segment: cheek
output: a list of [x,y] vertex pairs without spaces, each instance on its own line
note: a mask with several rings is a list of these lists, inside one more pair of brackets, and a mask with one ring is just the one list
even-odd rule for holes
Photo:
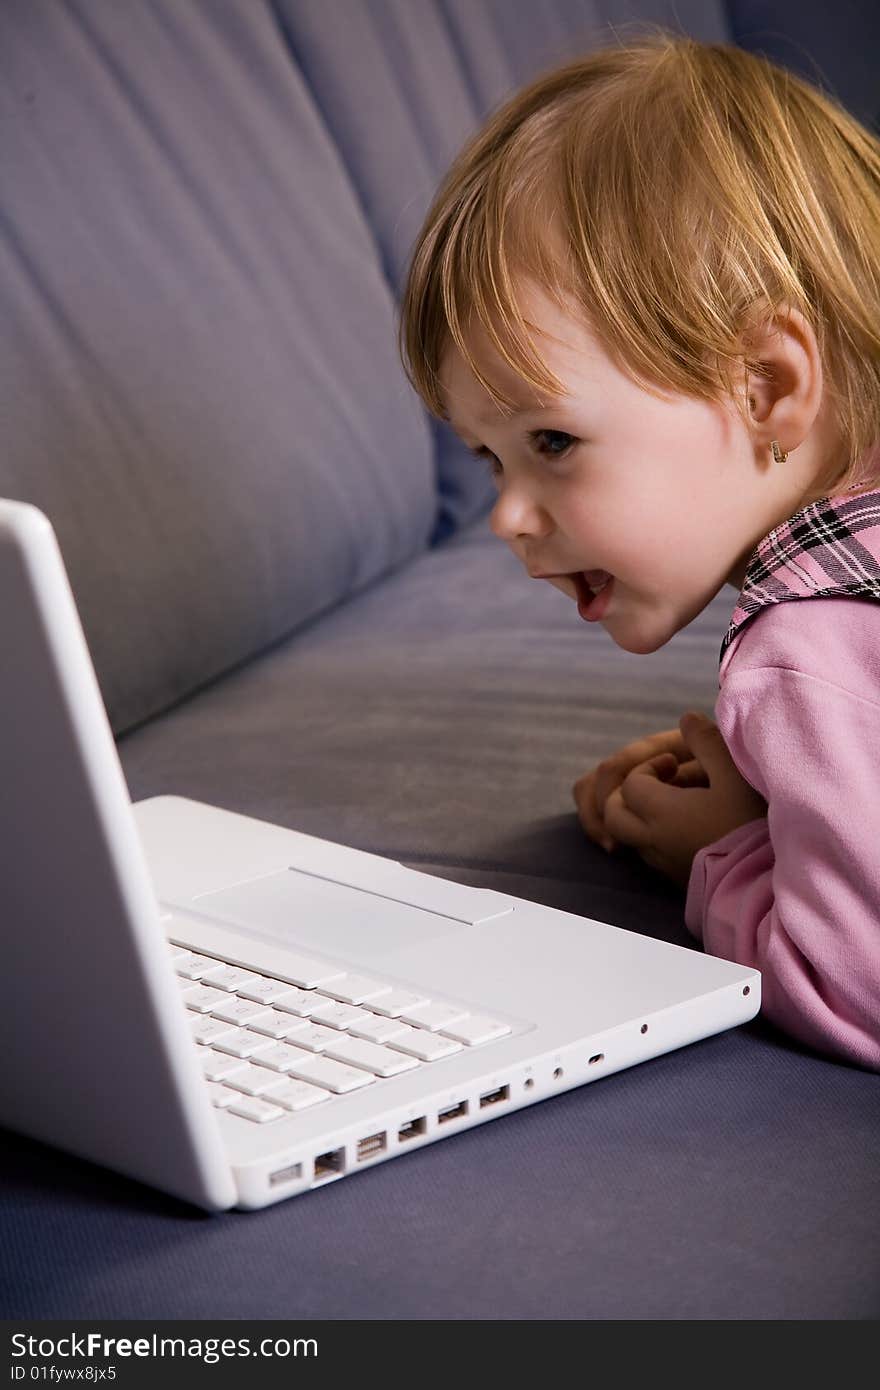
[[584,488],[571,488],[556,507],[556,520],[571,542],[574,557],[587,566],[601,563],[612,570],[612,559],[633,548],[628,541],[631,534],[630,519],[634,512],[625,488],[618,494],[595,486],[584,486]]

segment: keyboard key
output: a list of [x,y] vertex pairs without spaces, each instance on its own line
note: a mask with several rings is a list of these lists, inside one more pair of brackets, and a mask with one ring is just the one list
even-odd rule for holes
[[407,1026],[396,1019],[370,1014],[364,1022],[350,1025],[348,1031],[354,1035],[365,1040],[381,1044],[387,1041],[398,1033],[407,1031]]
[[[510,1035],[511,1026],[487,1015],[469,1013],[466,1008],[437,1001],[417,990],[391,986],[374,977],[348,972],[305,956],[292,955],[285,960],[285,973],[298,981],[295,985],[168,942],[167,947],[189,1015],[193,1038],[208,1055],[200,1058],[209,1085],[218,1091],[230,1065],[239,1070],[251,1057],[269,1074],[291,1086],[289,1111],[316,1103],[313,1092],[325,1099],[329,1090],[339,1094],[363,1084],[353,1073],[390,1077],[417,1065],[456,1054],[464,1046],[477,1046]],[[291,1062],[305,1056],[310,1067],[313,1061],[328,1062],[335,1086],[311,1076],[302,1078]]]
[[321,1005],[325,1000],[325,996],[316,994],[299,988],[292,989],[287,985],[283,994],[279,995],[272,1001],[275,1008],[301,1017],[308,1017],[312,1009]]
[[392,1017],[398,1017],[404,1010],[431,1002],[428,995],[420,993],[396,988],[377,999],[375,1003],[370,1004],[371,1009],[380,1014]]
[[284,1043],[279,1043],[259,1053],[256,1059],[261,1067],[271,1068],[275,1072],[288,1072],[292,1062],[303,1056],[302,1050],[297,1047],[288,1045]]
[[314,1083],[335,1093],[342,1094],[374,1082],[375,1078],[370,1072],[346,1066],[327,1057],[303,1055],[304,1060],[295,1064],[290,1070],[299,1079]]
[[198,1051],[199,1060],[206,1078],[211,1081],[219,1081],[250,1064],[231,1056],[214,1050],[208,1047],[200,1047]]
[[212,1009],[212,1016],[233,1023],[243,1026],[263,1016],[267,1011],[265,1006],[246,999],[220,997],[224,1000]]
[[235,1090],[250,1095],[262,1095],[275,1089],[285,1080],[276,1072],[247,1062],[239,1069],[229,1074],[225,1079],[225,1084]]
[[413,1028],[397,1035],[386,1045],[392,1049],[399,1049],[424,1061],[438,1060],[462,1050],[461,1044],[449,1038],[419,1028]]
[[247,1058],[269,1049],[273,1044],[270,1039],[246,1028],[239,1028],[212,1041],[212,1045],[218,1050],[228,1053],[233,1056]]
[[391,987],[379,980],[369,977],[353,974],[344,974],[339,978],[322,986],[322,992],[344,1002],[355,1005],[391,993]]
[[238,988],[238,993],[244,997],[265,1004],[272,1004],[279,998],[290,991],[290,986],[285,982],[265,976],[255,975],[253,979]]
[[215,1039],[225,1036],[235,1031],[234,1025],[203,1015],[195,1014],[190,1020],[193,1039],[200,1044],[211,1044]]
[[247,1026],[257,1032],[275,1039],[282,1039],[298,1031],[307,1026],[306,1020],[297,1017],[291,1014],[270,1009],[266,1014],[256,1019]]
[[229,1112],[246,1119],[261,1123],[265,1123],[281,1118],[287,1113],[283,1108],[258,1098],[241,1095],[226,1107]]
[[205,971],[221,964],[215,957],[206,956],[196,953],[190,953],[188,958],[174,963],[175,973],[188,979],[198,980]]
[[201,1013],[208,1013],[218,1004],[227,998],[224,991],[202,986],[194,985],[191,989],[185,990],[181,996],[189,1009]]
[[216,963],[214,967],[204,972],[201,978],[202,983],[231,992],[237,990],[240,986],[257,977],[255,973],[242,968],[224,963]]
[[418,1066],[419,1062],[416,1057],[403,1054],[367,1041],[342,1035],[334,1044],[328,1045],[324,1055],[347,1064],[366,1069],[381,1077],[389,1077]]
[[305,1028],[298,1031],[293,1038],[294,1045],[312,1052],[322,1052],[328,1043],[338,1039],[338,1032],[323,1025],[313,1025],[309,1023]]
[[286,1109],[292,1111],[298,1111],[309,1107],[320,1102],[331,1098],[332,1092],[313,1085],[307,1082],[288,1077],[281,1086],[271,1092],[271,1103],[282,1106]]
[[435,1002],[414,1007],[404,1011],[400,1016],[404,1021],[435,1032],[467,1016],[469,1011],[464,1007]]
[[441,1030],[444,1035],[468,1045],[476,1045],[494,1040],[511,1033],[510,1025],[484,1016],[468,1015],[463,1019]]
[[326,1000],[318,1007],[314,1008],[310,1016],[313,1021],[343,1030],[348,1029],[353,1023],[366,1021],[372,1017],[369,1010],[333,1000]]
[[233,1091],[229,1088],[218,1083],[208,1082],[207,1088],[212,1104],[218,1108],[226,1108],[234,1101],[241,1099],[241,1093]]
[[308,957],[298,955],[285,951],[283,975],[284,979],[299,987],[311,989],[342,977],[345,972],[337,966],[333,966]]

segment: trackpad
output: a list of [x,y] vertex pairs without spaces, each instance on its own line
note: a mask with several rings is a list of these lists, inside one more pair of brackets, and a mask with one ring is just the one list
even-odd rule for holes
[[362,954],[370,958],[463,931],[470,923],[321,877],[289,869],[196,898],[190,905],[216,921],[233,925],[239,930],[289,947],[300,946],[319,952],[342,955]]

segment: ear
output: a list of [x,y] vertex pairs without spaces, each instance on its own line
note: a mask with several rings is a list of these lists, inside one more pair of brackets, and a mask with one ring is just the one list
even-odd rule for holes
[[822,408],[824,383],[821,359],[815,332],[803,313],[791,304],[784,304],[771,311],[753,310],[747,320],[742,339],[746,371],[744,393],[748,403],[756,455],[767,459],[772,441],[776,439],[782,452],[789,453],[798,447],[810,433]]

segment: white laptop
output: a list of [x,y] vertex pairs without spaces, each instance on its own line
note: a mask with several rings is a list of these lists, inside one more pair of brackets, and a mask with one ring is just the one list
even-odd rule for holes
[[398,862],[170,794],[131,803],[54,531],[44,513],[27,503],[0,501],[0,882],[7,1062],[0,1075],[0,1123],[211,1210],[263,1208],[742,1023],[760,1009],[758,972],[587,918],[407,869]]

